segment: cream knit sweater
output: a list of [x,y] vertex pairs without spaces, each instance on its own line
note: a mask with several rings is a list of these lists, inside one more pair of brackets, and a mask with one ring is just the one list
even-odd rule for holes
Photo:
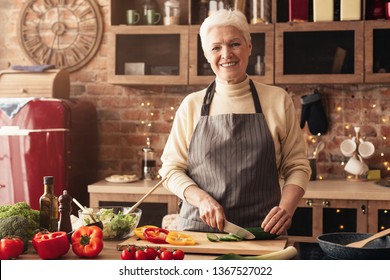
[[[281,179],[281,185],[292,184],[298,185],[305,190],[310,177],[310,167],[308,163],[306,152],[306,145],[298,122],[295,108],[291,99],[282,88],[267,85],[255,82],[263,112],[275,144],[276,161]],[[161,158],[162,162],[162,167],[158,173],[163,177],[169,176],[163,185],[165,187],[185,201],[183,193],[187,187],[196,183],[186,175],[188,151],[193,132],[200,118],[202,104],[206,89],[190,94],[184,98],[176,113],[172,128]],[[244,82],[233,85],[227,85],[217,82],[215,95],[211,103],[210,115],[229,114],[241,114],[256,113],[250,89],[248,77]]]

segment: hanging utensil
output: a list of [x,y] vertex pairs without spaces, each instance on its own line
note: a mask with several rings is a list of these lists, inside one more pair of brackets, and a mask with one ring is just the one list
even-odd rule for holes
[[367,243],[372,241],[374,240],[390,234],[390,228],[385,230],[384,230],[377,233],[365,239],[355,242],[350,243],[346,245],[347,247],[360,248],[364,247]]
[[313,158],[316,158],[317,159],[320,152],[324,149],[325,145],[324,142],[320,141],[317,145],[313,152]]
[[162,184],[167,178],[166,176],[165,178],[161,180],[151,189],[137,202],[125,213],[123,214],[128,214],[133,212],[146,198]]

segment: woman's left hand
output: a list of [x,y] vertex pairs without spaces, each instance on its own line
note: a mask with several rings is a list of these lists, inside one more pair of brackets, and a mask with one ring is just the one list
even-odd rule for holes
[[288,214],[286,210],[278,206],[274,207],[273,207],[265,218],[261,225],[265,232],[270,232],[271,234],[275,234],[279,235],[286,231],[291,225],[292,219],[292,215]]

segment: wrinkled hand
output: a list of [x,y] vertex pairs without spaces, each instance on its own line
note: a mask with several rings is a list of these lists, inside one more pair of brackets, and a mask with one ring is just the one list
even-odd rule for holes
[[292,220],[292,216],[283,209],[278,206],[274,207],[273,207],[265,218],[261,225],[265,232],[269,232],[272,234],[276,234],[280,235],[281,234],[291,226]]
[[217,228],[221,231],[223,230],[223,226],[225,218],[224,212],[222,206],[215,200],[210,196],[208,196],[201,200],[201,201],[199,205],[199,209],[200,217],[203,221],[211,227],[213,228]]

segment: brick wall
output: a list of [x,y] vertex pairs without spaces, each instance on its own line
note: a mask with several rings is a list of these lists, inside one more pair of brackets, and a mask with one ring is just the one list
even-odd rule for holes
[[[113,174],[132,173],[139,173],[143,147],[146,141],[146,137],[150,137],[152,145],[155,149],[159,158],[169,133],[174,113],[184,96],[201,88],[189,86],[115,86],[107,83],[107,38],[106,33],[97,54],[92,61],[80,70],[71,73],[71,97],[89,101],[95,105],[98,112],[99,126],[99,179]],[[366,161],[372,169],[381,169],[382,177],[390,176],[390,172],[386,163],[390,161],[390,85],[308,85],[302,86],[290,85],[285,87],[291,95],[295,103],[299,117],[300,111],[300,96],[310,94],[316,87],[323,95],[323,103],[329,118],[330,128],[327,134],[319,137],[315,137],[313,141],[325,141],[325,149],[320,153],[318,163],[318,174],[324,178],[341,178],[345,176],[342,163],[346,160],[339,151],[339,145],[341,141],[354,134],[353,130],[354,126],[360,126],[363,137],[375,144],[377,150],[374,157]],[[0,29],[3,33],[0,39],[0,70],[16,64],[25,65],[31,64],[21,51],[16,36],[16,29],[19,11],[23,4],[23,0],[2,0],[0,4]],[[105,17],[105,29],[107,33],[109,0],[97,0]],[[313,140],[305,127],[303,131],[308,143]]]

